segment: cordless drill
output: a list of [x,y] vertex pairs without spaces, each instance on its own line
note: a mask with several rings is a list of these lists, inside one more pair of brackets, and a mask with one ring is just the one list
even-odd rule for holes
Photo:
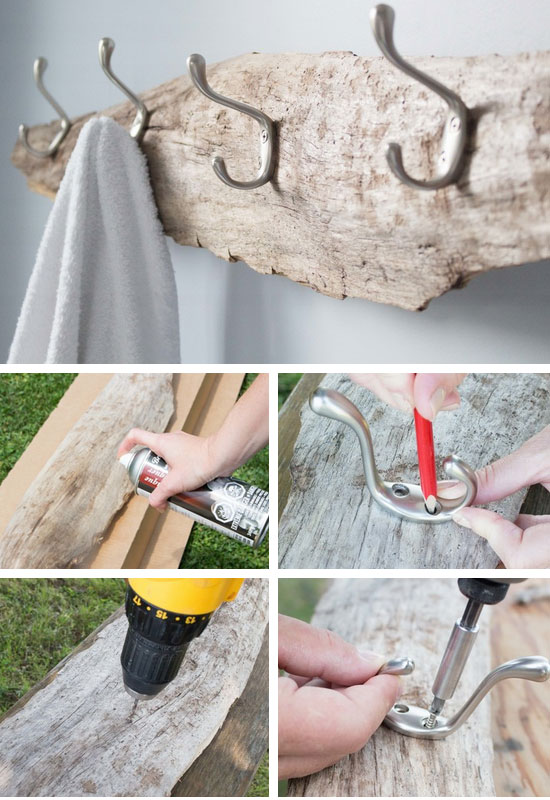
[[427,728],[434,728],[446,701],[452,697],[471,651],[479,629],[477,624],[484,605],[495,605],[504,599],[511,583],[520,582],[525,578],[499,578],[493,579],[471,578],[459,578],[458,583],[459,590],[469,599],[461,618],[455,623],[432,687],[433,699],[429,709],[430,715],[424,723]]
[[221,604],[235,599],[243,582],[243,578],[174,578],[131,578],[128,582],[125,607],[129,625],[121,656],[122,670],[125,689],[135,700],[152,698],[176,677],[190,642],[203,633],[212,615]]

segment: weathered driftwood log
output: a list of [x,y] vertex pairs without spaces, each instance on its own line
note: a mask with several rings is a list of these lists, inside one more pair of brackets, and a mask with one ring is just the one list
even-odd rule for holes
[[[279,564],[285,568],[494,568],[500,560],[485,540],[452,522],[435,525],[409,522],[387,512],[374,502],[366,486],[357,436],[348,426],[315,415],[305,402],[302,411],[302,426],[296,442],[291,463],[292,486],[289,498],[279,524]],[[461,386],[462,403],[459,411],[439,414],[434,427],[437,461],[453,453],[477,469],[512,451],[550,422],[548,395],[550,376],[546,374],[471,373]],[[418,484],[418,460],[412,419],[381,402],[371,393],[339,374],[329,374],[323,380],[320,386],[337,389],[355,403],[370,425],[377,468],[384,479]],[[526,489],[488,506],[509,518],[515,518],[520,509]]]
[[[462,58],[417,58],[413,62],[458,93],[471,110],[472,122],[465,169],[458,184],[433,193],[404,187],[391,173],[384,156],[389,141],[401,143],[408,172],[418,178],[431,177],[439,151],[445,111],[439,98],[380,58],[361,58],[347,51],[320,54],[246,55],[208,67],[208,79],[217,91],[261,108],[276,122],[278,136],[276,173],[272,182],[254,191],[235,191],[219,182],[209,163],[213,154],[225,156],[232,177],[243,180],[257,172],[258,126],[249,118],[213,103],[199,93],[185,76],[146,92],[143,97],[152,114],[143,145],[164,230],[180,244],[205,247],[228,261],[243,260],[259,272],[281,274],[333,297],[359,297],[416,310],[448,290],[462,286],[474,275],[495,268],[533,262],[550,256],[548,153],[550,145],[550,53]],[[11,160],[27,177],[31,188],[52,195],[57,190],[68,159],[87,116],[77,119],[55,158],[35,159],[17,143]],[[55,124],[33,127],[29,139],[40,147],[52,141]],[[129,128],[135,109],[128,103],[103,112]]]
[[132,485],[116,457],[117,448],[125,434],[134,426],[163,432],[174,410],[171,374],[130,373],[114,375],[105,388],[63,440],[47,463],[29,487],[8,525],[0,537],[0,567],[5,568],[59,568],[79,565],[105,533],[111,520],[133,492]]
[[[493,752],[490,727],[490,698],[487,697],[466,724],[448,738],[440,741],[429,741],[410,738],[384,727],[380,728],[362,750],[311,776],[290,782],[290,796],[411,797],[492,796],[494,792],[492,773]],[[453,579],[336,579],[320,601],[312,621],[316,626],[329,628],[354,643],[391,656],[410,656],[416,663],[415,673],[403,679],[402,702],[427,707],[432,697],[430,690],[453,623],[464,608],[464,600]],[[487,622],[489,614],[483,613],[480,632],[454,698],[447,705],[457,711],[490,668]]]
[[[235,602],[222,605],[203,634],[190,645],[178,677],[158,696],[133,708],[135,702],[124,691],[121,674],[120,655],[127,625],[121,610],[111,617],[4,715],[0,721],[0,796],[167,796],[175,786],[182,790],[181,777],[208,745],[221,727],[233,703],[242,695],[261,650],[268,619],[268,580],[247,578]],[[255,712],[263,715],[262,741],[267,740],[267,717],[258,705]],[[267,695],[267,682],[262,688]]]

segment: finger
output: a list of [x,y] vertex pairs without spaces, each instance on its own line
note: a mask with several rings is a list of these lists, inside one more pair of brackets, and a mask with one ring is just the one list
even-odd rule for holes
[[495,512],[483,509],[469,507],[462,509],[453,516],[454,521],[463,526],[470,529],[487,540],[493,549],[506,565],[510,567],[516,558],[523,539],[523,530],[512,522],[505,519]]
[[182,478],[175,470],[171,470],[150,495],[149,502],[152,507],[162,511],[166,509],[166,503],[167,499],[179,493],[182,489]]
[[133,428],[128,433],[119,446],[117,456],[119,458],[130,451],[134,447],[138,445],[146,446],[158,454],[162,456],[158,448],[161,447],[159,434],[152,433],[142,429],[137,428]]
[[280,614],[279,619],[279,667],[290,673],[312,678],[316,676],[327,681],[348,685],[365,682],[376,673],[385,660],[384,656],[367,651],[361,651],[331,631],[316,628],[298,620]]
[[361,749],[372,734],[379,726],[401,691],[400,680],[394,676],[385,675],[372,678],[365,683],[337,690],[307,686],[298,689],[279,703],[280,754],[321,756],[330,755],[338,757]]
[[438,413],[443,410],[452,410],[458,408],[461,401],[457,389],[466,374],[460,373],[418,373],[414,382],[414,404],[420,414],[427,419],[433,421]]
[[517,518],[515,522],[517,526],[524,530],[531,527],[541,524],[546,524],[550,523],[550,515],[540,515],[520,514]]
[[353,373],[348,376],[356,382],[364,386],[375,394],[379,399],[400,410],[412,415],[413,411],[413,391],[414,373]]
[[483,504],[509,496],[519,489],[529,486],[537,482],[536,477],[538,466],[537,459],[534,457],[528,442],[516,451],[477,471],[476,476],[478,484],[478,488],[475,500],[476,504]]
[[307,776],[319,771],[337,762],[343,756],[337,755],[332,757],[330,756],[318,757],[308,755],[302,756],[297,756],[290,755],[286,756],[279,756],[278,763],[278,779],[282,780]]

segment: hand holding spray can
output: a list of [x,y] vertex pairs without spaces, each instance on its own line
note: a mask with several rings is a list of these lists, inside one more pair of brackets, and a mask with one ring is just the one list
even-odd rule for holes
[[[263,490],[233,477],[218,477],[198,489],[188,492],[182,492],[169,498],[167,502],[169,508],[184,514],[203,524],[251,547],[256,548],[262,543],[269,526],[269,493]],[[169,468],[166,462],[148,448],[144,447],[121,456],[120,461],[126,469],[137,494],[146,497],[150,495],[168,473]]]

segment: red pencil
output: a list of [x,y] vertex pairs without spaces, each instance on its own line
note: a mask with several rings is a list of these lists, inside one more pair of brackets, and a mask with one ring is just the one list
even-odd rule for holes
[[426,502],[426,506],[430,514],[434,512],[436,507],[437,485],[432,423],[428,420],[419,414],[415,407],[414,415],[421,488]]

